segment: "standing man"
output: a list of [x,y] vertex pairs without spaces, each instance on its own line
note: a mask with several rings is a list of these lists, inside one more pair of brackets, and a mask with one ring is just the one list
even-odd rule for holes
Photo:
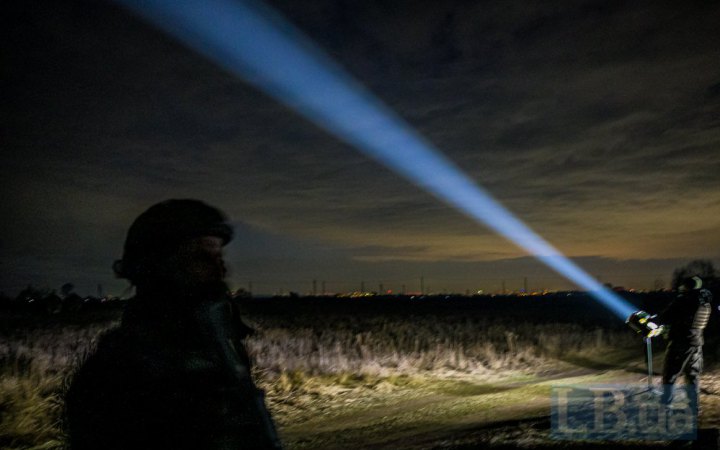
[[703,365],[702,347],[704,343],[703,332],[709,320],[711,312],[712,295],[710,291],[703,288],[703,282],[701,278],[694,276],[682,280],[678,290],[678,296],[663,313],[658,316],[658,321],[669,327],[668,338],[668,343],[665,355],[662,377],[663,386],[662,403],[668,405],[672,402],[675,382],[681,374],[685,375],[687,397],[692,410],[697,412],[699,397],[699,379]]
[[228,299],[222,248],[232,239],[233,231],[222,211],[196,200],[168,200],[153,206],[139,216],[128,231],[122,260],[116,262],[114,268],[118,276],[129,280],[136,288],[136,296],[129,301],[120,327],[102,336],[95,352],[76,373],[67,395],[66,408],[70,445],[73,450],[98,449],[276,449],[281,447],[261,392],[251,379],[251,365],[242,341],[251,331],[240,319],[237,309]]

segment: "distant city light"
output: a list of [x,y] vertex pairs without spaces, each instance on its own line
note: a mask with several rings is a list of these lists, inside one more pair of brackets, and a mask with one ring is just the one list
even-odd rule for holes
[[511,241],[589,293],[624,320],[635,310],[629,303],[602,285],[533,231],[491,196],[336,63],[291,24],[265,5],[245,0],[117,0],[189,46],[280,102],[292,108],[309,120],[374,159]]

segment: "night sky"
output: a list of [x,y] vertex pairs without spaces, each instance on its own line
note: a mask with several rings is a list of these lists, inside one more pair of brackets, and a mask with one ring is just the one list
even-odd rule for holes
[[[418,291],[422,275],[427,289],[438,292],[498,291],[504,279],[507,289],[520,289],[526,276],[530,288],[566,289],[570,284],[494,234],[125,11],[104,1],[12,1],[4,3],[2,49],[2,123],[0,289],[11,296],[28,284],[51,289],[72,281],[80,294],[93,293],[100,282],[108,293],[120,294],[128,283],[112,278],[111,261],[120,258],[126,231],[136,216],[152,204],[168,198],[199,198],[228,212],[238,236],[227,248],[231,287],[247,287],[251,281],[255,293],[308,292],[325,280],[327,292],[380,289]],[[538,2],[275,0],[270,3],[528,225],[603,282],[642,289],[669,285],[672,269],[697,257],[720,262],[720,8],[719,2],[591,1]]]

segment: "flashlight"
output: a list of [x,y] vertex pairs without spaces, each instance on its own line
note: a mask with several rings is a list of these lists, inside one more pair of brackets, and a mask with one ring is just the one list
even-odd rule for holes
[[664,325],[658,325],[652,321],[656,316],[641,310],[635,312],[629,316],[626,322],[630,328],[634,330],[645,338],[651,338],[659,335],[663,333],[664,329]]

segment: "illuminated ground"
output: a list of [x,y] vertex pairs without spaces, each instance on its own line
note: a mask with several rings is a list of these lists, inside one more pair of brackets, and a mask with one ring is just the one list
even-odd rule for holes
[[[356,302],[258,302],[251,323],[259,332],[245,342],[255,360],[254,376],[264,390],[286,449],[369,449],[574,448],[664,448],[670,443],[599,443],[556,441],[549,438],[550,393],[552,385],[645,384],[644,346],[633,332],[612,320],[601,328],[595,313],[590,323],[580,321],[589,314],[585,301],[564,302],[555,298],[542,302],[506,299],[501,302],[480,301],[448,303]],[[5,322],[14,326],[0,341],[0,449],[64,449],[65,438],[61,425],[63,389],[77,363],[82,360],[102,332],[118,324],[119,310],[65,317],[66,323],[20,314],[8,314]],[[704,375],[700,429],[720,429],[720,370],[716,327],[706,333],[709,340],[704,350],[709,366]],[[662,341],[657,341],[654,368],[662,367]],[[549,322],[532,322],[538,316]]]
[[[317,448],[332,449],[366,448],[381,449],[419,449],[423,448],[466,449],[479,447],[508,448],[585,448],[589,443],[554,441],[549,436],[550,389],[553,384],[632,383],[646,383],[642,361],[623,357],[616,367],[598,369],[590,366],[613,366],[600,356],[595,360],[584,360],[582,365],[570,363],[531,376],[508,372],[491,378],[455,374],[439,377],[403,377],[387,379],[318,379],[305,380],[301,392],[270,396],[283,440],[289,449]],[[717,429],[720,425],[720,371],[704,374],[700,429]],[[663,448],[676,445],[668,442],[629,443],[591,443],[602,448],[630,447],[639,448]]]

